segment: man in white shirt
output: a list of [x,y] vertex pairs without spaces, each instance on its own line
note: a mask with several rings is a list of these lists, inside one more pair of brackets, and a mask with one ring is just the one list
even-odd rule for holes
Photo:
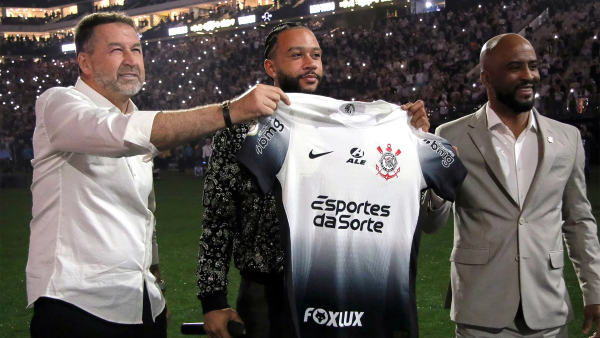
[[133,19],[119,13],[96,13],[84,18],[75,29],[75,40],[80,76],[74,88],[54,87],[42,94],[36,104],[36,127],[33,140],[35,157],[32,162],[34,169],[32,188],[33,202],[29,256],[26,270],[28,305],[34,305],[34,314],[31,325],[31,337],[166,337],[167,313],[158,270],[158,254],[154,239],[154,197],[152,181],[152,158],[161,151],[175,147],[227,126],[272,114],[279,100],[289,103],[287,96],[278,88],[267,86],[254,87],[238,99],[214,105],[182,111],[138,111],[130,99],[141,89],[145,76],[141,46]]
[[597,228],[586,193],[584,174],[584,156],[578,129],[541,116],[534,108],[535,92],[540,80],[535,50],[526,39],[516,34],[505,34],[493,38],[484,45],[481,54],[482,73],[480,77],[487,90],[489,102],[477,112],[441,126],[435,132],[459,148],[462,161],[468,169],[468,175],[457,195],[454,205],[455,228],[454,245],[450,259],[452,300],[451,319],[457,323],[456,337],[568,337],[567,324],[572,320],[573,315],[563,275],[564,258],[563,237],[581,285],[585,306],[582,333],[586,333],[593,327],[600,332],[600,246],[598,242]]
[[209,159],[212,153],[211,140],[210,138],[207,138],[205,142],[205,144],[202,148],[202,157],[203,161],[207,162]]

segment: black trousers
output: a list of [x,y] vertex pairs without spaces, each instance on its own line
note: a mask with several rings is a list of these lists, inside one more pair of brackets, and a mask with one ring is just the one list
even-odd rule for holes
[[240,288],[237,301],[237,306],[236,310],[244,322],[246,333],[245,338],[295,338],[293,324],[285,292],[283,275],[247,274],[241,273],[241,279]]
[[102,338],[106,337],[117,338],[167,338],[166,307],[158,317],[153,321],[148,294],[144,286],[143,309],[143,324],[119,324],[104,320],[85,311],[74,305],[60,300],[44,297],[38,298],[34,304],[34,313],[30,327],[31,338],[76,338],[80,337],[91,338]]

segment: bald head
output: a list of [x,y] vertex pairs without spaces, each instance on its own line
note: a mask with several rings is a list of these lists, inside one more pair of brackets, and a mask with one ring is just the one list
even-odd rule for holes
[[481,71],[485,71],[494,65],[497,57],[502,54],[509,54],[518,49],[527,49],[535,52],[533,47],[527,39],[517,34],[511,33],[496,36],[487,41],[482,48],[480,56]]
[[530,110],[533,105],[535,90],[540,79],[537,67],[537,58],[535,50],[528,40],[517,34],[504,34],[495,37],[486,42],[482,49],[480,57],[481,67],[481,82],[487,87],[489,102],[500,110],[500,104],[508,111],[517,114]]

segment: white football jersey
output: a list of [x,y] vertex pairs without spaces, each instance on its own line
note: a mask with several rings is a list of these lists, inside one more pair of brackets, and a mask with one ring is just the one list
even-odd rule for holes
[[260,120],[247,136],[236,158],[254,173],[264,192],[273,189],[280,203],[280,220],[283,245],[286,255],[286,286],[293,319],[299,337],[390,337],[397,331],[411,332],[411,336],[417,336],[414,288],[414,272],[411,278],[411,265],[416,264],[413,242],[420,209],[420,192],[430,187],[442,198],[452,200],[466,175],[466,170],[447,141],[436,136],[413,128],[407,113],[398,106],[382,101],[369,103],[344,101],[308,94],[289,94],[291,106],[280,103],[273,117]]

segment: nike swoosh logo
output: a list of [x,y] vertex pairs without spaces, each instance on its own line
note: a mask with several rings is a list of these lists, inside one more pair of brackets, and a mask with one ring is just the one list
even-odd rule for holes
[[313,154],[313,150],[311,150],[311,152],[309,154],[309,158],[312,159],[318,158],[318,157],[326,155],[333,152],[334,151],[331,151],[323,153],[317,154]]

